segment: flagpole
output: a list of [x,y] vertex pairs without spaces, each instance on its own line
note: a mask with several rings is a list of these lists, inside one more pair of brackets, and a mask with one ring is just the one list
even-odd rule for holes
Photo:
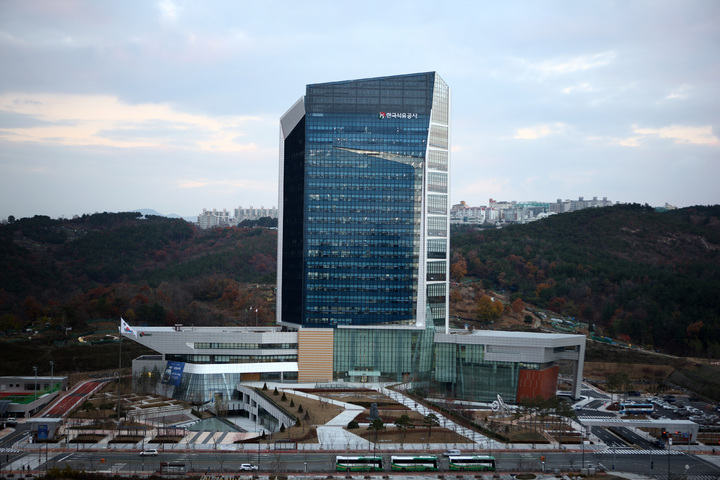
[[122,379],[121,370],[122,348],[122,340],[123,336],[122,327],[122,317],[121,319],[120,336],[119,355],[118,378],[118,389],[117,408],[117,412],[118,428],[120,425],[120,403],[121,377]]

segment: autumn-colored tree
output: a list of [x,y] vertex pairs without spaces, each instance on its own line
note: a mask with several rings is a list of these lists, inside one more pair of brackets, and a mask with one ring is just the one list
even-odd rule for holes
[[462,294],[456,289],[451,289],[450,296],[450,301],[454,303],[460,302],[462,299]]
[[701,319],[698,321],[694,322],[689,325],[688,326],[686,330],[687,336],[693,338],[697,338],[700,333],[700,332],[704,325]]
[[451,269],[450,271],[452,279],[458,282],[462,280],[467,274],[467,265],[466,261],[462,258],[456,261],[451,265]]
[[524,302],[521,298],[517,298],[511,305],[512,311],[515,315],[520,313],[524,310],[525,306]]
[[478,301],[477,304],[478,319],[483,322],[490,322],[500,317],[504,311],[504,307],[501,301],[495,301],[488,295],[482,295]]

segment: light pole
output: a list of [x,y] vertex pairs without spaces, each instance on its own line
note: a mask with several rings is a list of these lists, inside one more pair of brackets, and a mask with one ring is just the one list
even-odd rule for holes
[[34,387],[34,400],[38,399],[37,398],[37,371],[38,367],[36,366],[31,367],[33,368],[35,380]]
[[584,470],[585,466],[584,446],[585,444],[585,428],[587,428],[583,425],[581,425],[581,433],[582,453],[582,467]]
[[50,361],[51,371],[51,379],[50,390],[52,393],[54,386],[54,381],[53,383],[54,377],[54,361]]

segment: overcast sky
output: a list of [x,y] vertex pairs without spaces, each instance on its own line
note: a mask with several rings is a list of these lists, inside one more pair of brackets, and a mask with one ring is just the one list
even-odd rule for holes
[[277,205],[279,117],[305,92],[305,84],[428,71],[437,71],[452,90],[451,201],[485,206],[489,199],[550,201],[598,196],[615,201],[684,206],[720,203],[720,2],[715,0],[585,1],[292,1],[0,0],[0,219],[44,214],[54,218],[86,213],[152,208],[163,214],[197,215],[203,209]]

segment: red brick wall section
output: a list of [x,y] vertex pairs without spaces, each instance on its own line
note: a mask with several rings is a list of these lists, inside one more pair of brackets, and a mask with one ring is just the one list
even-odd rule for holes
[[557,386],[559,371],[558,365],[541,370],[519,370],[519,377],[517,395],[517,401],[525,399],[531,399],[539,396],[545,399],[549,399],[556,395]]

